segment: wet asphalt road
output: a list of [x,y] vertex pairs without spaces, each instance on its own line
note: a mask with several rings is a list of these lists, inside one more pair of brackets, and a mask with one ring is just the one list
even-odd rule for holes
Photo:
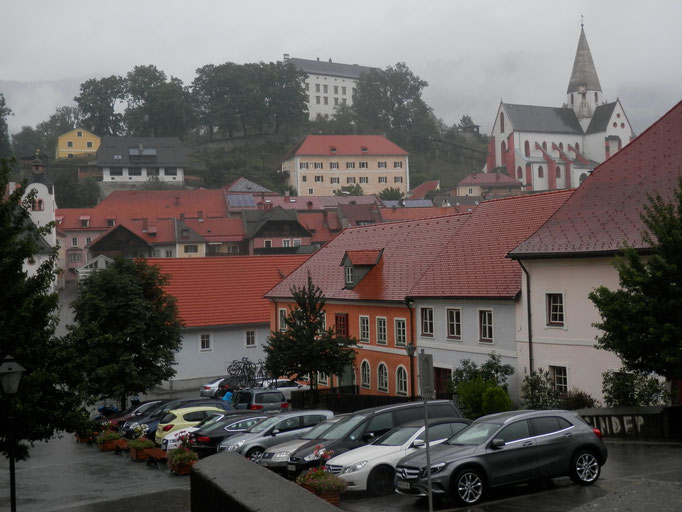
[[[99,452],[96,448],[76,443],[71,436],[35,445],[30,460],[17,463],[17,490],[19,511],[129,512],[148,511],[173,512],[190,512],[190,493],[189,478],[171,475],[165,467],[157,468],[130,461],[127,456]],[[586,488],[573,485],[568,478],[557,479],[540,487],[521,486],[496,492],[483,504],[469,510],[478,512],[515,512],[528,510],[552,512],[600,510],[623,511],[653,510],[660,512],[682,511],[682,444],[672,445],[609,443],[609,459],[597,484]],[[400,512],[428,510],[427,500],[395,495],[377,498],[355,493],[347,493],[342,497],[341,510],[352,512]],[[9,479],[8,464],[5,458],[0,467],[0,510],[9,510]],[[448,503],[436,500],[434,510],[443,511],[452,509]]]

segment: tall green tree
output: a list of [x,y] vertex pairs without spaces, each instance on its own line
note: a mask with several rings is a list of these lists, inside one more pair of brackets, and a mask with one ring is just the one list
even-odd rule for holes
[[[28,185],[25,180],[21,187],[8,194],[0,193],[0,294],[0,359],[10,354],[25,370],[17,395],[12,398],[4,395],[0,388],[0,451],[7,453],[7,419],[11,407],[15,422],[19,459],[28,456],[28,443],[50,439],[57,430],[73,429],[82,418],[79,409],[81,402],[70,368],[77,363],[78,355],[71,350],[67,342],[54,336],[57,319],[58,296],[52,290],[56,269],[57,252],[53,249],[38,260],[39,247],[47,247],[41,239],[54,227],[50,224],[38,227],[31,222],[29,213],[35,197],[35,190],[22,199],[22,194]],[[2,159],[0,170],[0,190],[7,191],[10,173],[9,163]],[[25,264],[34,270],[28,274],[25,269]]]
[[126,97],[127,84],[125,78],[113,75],[105,78],[88,80],[80,85],[80,94],[74,98],[82,115],[82,123],[84,128],[100,136],[111,135],[120,135],[124,133],[124,119],[123,114],[119,112],[121,106]]
[[341,187],[340,189],[334,190],[334,195],[339,196],[343,195],[360,196],[364,195],[364,191],[360,184],[354,184],[352,185],[346,185]]
[[174,357],[181,344],[181,323],[174,298],[168,295],[163,288],[168,278],[161,274],[158,267],[149,265],[143,260],[127,260],[117,257],[112,265],[92,273],[80,287],[73,305],[75,325],[71,326],[69,336],[81,355],[82,384],[92,398],[110,398],[119,400],[123,409],[126,405],[127,396],[146,392],[175,374]]
[[12,114],[12,110],[7,105],[3,94],[0,92],[0,158],[9,159],[12,155],[12,151],[7,121],[6,118]]
[[382,190],[379,194],[380,199],[385,200],[401,200],[404,196],[402,192],[399,188],[395,187],[389,187]]
[[325,315],[324,310],[326,302],[320,288],[315,285],[309,275],[305,286],[291,290],[296,306],[288,312],[285,331],[273,331],[268,338],[265,348],[266,357],[265,366],[268,373],[275,376],[309,375],[312,390],[317,389],[317,373],[328,375],[340,375],[353,363],[355,356],[354,347],[358,345],[354,338],[339,334],[332,329],[325,329]]
[[37,150],[44,154],[49,154],[48,145],[43,136],[39,131],[32,127],[28,126],[23,126],[19,132],[12,135],[12,152],[17,157],[35,155]]
[[619,289],[611,290],[602,285],[588,295],[599,311],[602,319],[594,325],[601,331],[597,339],[597,347],[614,352],[619,356],[626,368],[634,372],[647,373],[653,372],[671,381],[682,379],[682,316],[679,312],[682,308],[682,177],[672,201],[667,202],[658,194],[649,198],[640,217],[646,228],[642,238],[651,249],[643,254],[626,245],[613,264],[619,275]]

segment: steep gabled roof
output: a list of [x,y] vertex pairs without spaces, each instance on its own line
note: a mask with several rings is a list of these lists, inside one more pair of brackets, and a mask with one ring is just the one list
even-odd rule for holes
[[262,186],[243,177],[241,177],[224,187],[225,193],[263,193],[274,194],[274,192]]
[[353,156],[386,155],[407,155],[407,152],[383,136],[377,135],[308,135],[295,152],[295,156]]
[[185,224],[210,242],[229,242],[242,241],[245,235],[243,220],[237,216],[230,218],[210,218],[201,220],[197,219],[185,219]]
[[[279,298],[290,298],[292,286],[300,287],[306,285],[308,273],[327,299],[386,301],[402,301],[419,277],[430,265],[433,258],[466,221],[468,214],[429,219],[379,224],[345,229],[312,256],[307,262],[267,293],[266,297]],[[353,289],[346,289],[343,270],[339,265],[347,251],[378,251],[384,249],[381,259]]]
[[306,261],[308,255],[280,255],[276,256],[245,256],[190,258],[148,259],[148,263],[158,265],[162,273],[169,275],[170,279],[164,290],[176,298],[180,316],[186,327],[195,327],[265,323],[269,322],[270,302],[264,298],[263,294],[299,265]]
[[645,227],[640,217],[650,195],[659,194],[666,201],[672,200],[682,172],[682,101],[638,137],[609,159],[597,167],[577,189],[572,196],[548,221],[543,227],[509,253],[511,258],[527,258],[610,255],[620,250],[625,242],[636,249],[646,249],[647,245],[641,237]]
[[269,222],[293,222],[299,224],[296,211],[294,210],[288,210],[281,207],[276,207],[271,210],[266,211],[262,210],[244,210],[242,214],[246,228],[245,238],[252,238],[258,235],[259,231]]
[[[572,194],[572,190],[557,191],[485,201],[477,207],[466,223],[438,254],[407,295],[411,297],[475,297],[514,298],[521,289],[521,269],[517,262],[509,260],[506,256],[510,250],[540,227]],[[510,219],[523,219],[523,222],[515,222],[512,228],[509,223]]]
[[503,107],[508,116],[514,131],[521,132],[550,133],[565,133],[582,135],[583,131],[573,109],[567,108],[550,107],[502,103]]
[[598,105],[596,108],[586,132],[588,134],[603,132],[607,130],[609,120],[610,120],[617,102],[614,102],[606,104]]
[[345,77],[354,79],[358,79],[362,73],[366,73],[376,68],[362,66],[355,64],[350,64],[335,63],[330,61],[318,60],[313,60],[297,58],[290,58],[285,62],[290,62],[296,66],[296,68],[307,73],[312,74],[334,76]]
[[347,221],[351,225],[356,225],[364,223],[377,223],[381,222],[381,219],[378,208],[375,204],[341,204],[338,206],[339,216]]
[[601,91],[601,87],[588,43],[582,26],[573,67],[567,90],[567,94],[578,91],[579,86],[585,86],[586,90],[595,91]]

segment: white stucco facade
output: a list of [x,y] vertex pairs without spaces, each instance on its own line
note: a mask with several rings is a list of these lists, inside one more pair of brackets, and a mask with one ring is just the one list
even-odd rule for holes
[[[618,275],[612,264],[612,258],[576,258],[572,259],[553,259],[521,260],[530,274],[531,288],[532,347],[535,370],[562,366],[566,371],[568,389],[575,388],[588,393],[598,400],[602,401],[602,373],[610,369],[617,369],[621,367],[620,359],[613,353],[595,348],[598,331],[592,325],[600,320],[599,312],[589,299],[588,294],[601,284],[613,290],[618,287]],[[517,373],[521,381],[530,371],[527,304],[525,296],[527,285],[524,274],[522,299],[517,303],[516,313],[517,335]],[[549,294],[559,294],[563,297],[564,313],[564,326],[549,325],[547,300]]]
[[[510,300],[504,300],[428,299],[421,298],[416,300],[414,305],[417,348],[433,355],[433,367],[452,371],[460,367],[462,359],[469,359],[480,366],[487,361],[492,351],[501,356],[503,364],[510,364],[516,368],[516,304]],[[492,311],[493,323],[493,337],[491,341],[481,341],[480,311]],[[421,312],[422,308],[433,308],[434,336],[425,336],[421,331]],[[448,310],[460,310],[461,328],[461,337],[448,336]],[[518,404],[519,396],[518,391],[519,387],[517,375],[513,375],[507,380],[508,391],[513,402]]]

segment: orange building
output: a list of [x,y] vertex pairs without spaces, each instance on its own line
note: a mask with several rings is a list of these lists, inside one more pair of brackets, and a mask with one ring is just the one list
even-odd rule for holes
[[457,232],[469,215],[464,214],[435,218],[349,228],[343,231],[316,253],[304,264],[266,294],[273,304],[270,317],[271,330],[275,330],[282,325],[288,311],[294,304],[291,292],[292,287],[300,288],[306,284],[308,273],[312,277],[313,283],[321,289],[326,299],[326,325],[335,327],[336,331],[356,338],[358,342],[354,367],[340,376],[323,377],[319,384],[333,386],[354,384],[358,386],[361,394],[381,394],[407,396],[418,393],[416,367],[407,355],[406,346],[415,344],[414,320],[415,310],[404,299],[438,253]]

